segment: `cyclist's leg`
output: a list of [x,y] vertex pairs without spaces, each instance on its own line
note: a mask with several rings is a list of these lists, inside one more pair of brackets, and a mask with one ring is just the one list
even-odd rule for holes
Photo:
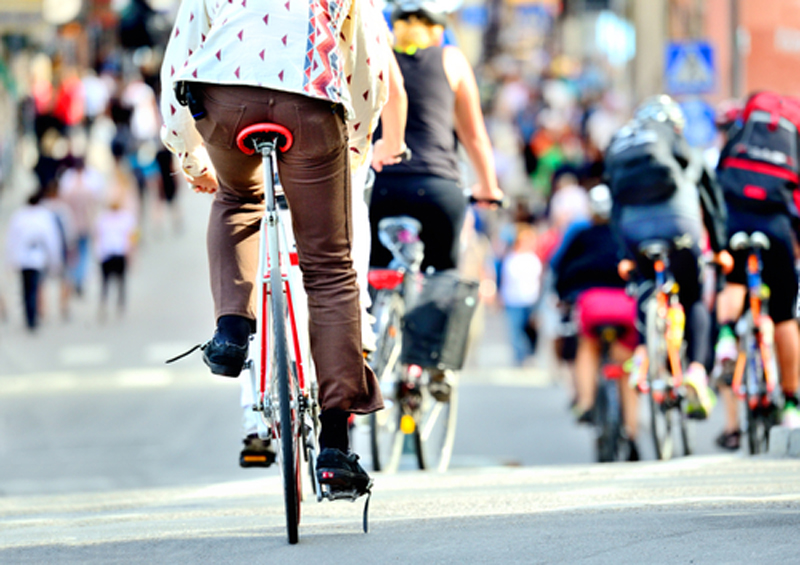
[[772,216],[762,230],[770,239],[770,248],[762,253],[763,270],[761,278],[770,289],[769,312],[775,326],[775,345],[781,380],[781,387],[787,404],[784,416],[784,423],[793,426],[800,426],[800,416],[797,412],[798,379],[800,381],[800,331],[794,318],[795,316],[798,280],[794,265],[794,244],[790,221],[786,216]]
[[709,352],[709,337],[711,326],[711,315],[709,310],[702,300],[702,292],[699,266],[700,250],[696,245],[689,249],[680,249],[670,255],[671,270],[679,287],[679,297],[686,314],[686,324],[687,360],[691,366],[693,364],[702,366],[704,371]]
[[714,395],[708,386],[708,378],[706,364],[710,349],[708,338],[711,326],[711,314],[708,308],[703,302],[699,265],[700,251],[697,245],[698,238],[688,230],[694,242],[690,248],[678,249],[670,255],[671,270],[679,287],[679,298],[686,315],[686,334],[687,350],[686,357],[688,365],[684,380],[688,390],[689,400],[686,410],[690,416],[702,419],[707,417],[716,402]]
[[278,108],[281,102],[275,103],[274,118],[294,132],[294,147],[279,157],[279,171],[290,207],[304,285],[308,298],[311,349],[318,375],[320,404],[323,412],[330,410],[357,413],[368,413],[383,407],[375,376],[364,361],[361,346],[359,294],[351,256],[352,238],[351,193],[346,130],[342,116],[332,112],[328,103],[299,96],[281,93],[281,97],[292,110]]

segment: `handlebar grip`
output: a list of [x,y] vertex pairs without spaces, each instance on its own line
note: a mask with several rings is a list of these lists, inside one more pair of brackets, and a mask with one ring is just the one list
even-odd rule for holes
[[507,208],[508,204],[506,199],[484,199],[473,197],[475,196],[469,195],[469,201],[470,205],[483,203],[484,204],[494,205],[500,208]]
[[405,162],[410,161],[412,157],[412,153],[411,149],[407,146],[406,146],[403,152],[402,152],[395,156],[396,157],[401,159],[401,162]]

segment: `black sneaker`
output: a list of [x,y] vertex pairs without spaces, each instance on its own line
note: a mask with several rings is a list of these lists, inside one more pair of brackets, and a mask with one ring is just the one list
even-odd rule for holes
[[335,448],[323,448],[317,459],[317,476],[320,484],[327,485],[333,490],[354,491],[359,495],[368,493],[372,485],[372,480],[358,462],[359,458],[357,454],[350,452],[346,454]]
[[239,465],[244,468],[257,467],[269,467],[276,459],[276,453],[269,440],[263,440],[256,434],[250,434],[243,440],[244,446],[240,454]]
[[723,431],[715,440],[716,445],[726,450],[732,451],[736,451],[740,449],[741,437],[741,431],[737,429],[731,432]]
[[242,371],[247,357],[248,349],[248,345],[238,345],[234,343],[221,341],[219,334],[215,333],[214,337],[201,347],[203,354],[203,360],[210,369],[213,374],[231,377],[238,377]]

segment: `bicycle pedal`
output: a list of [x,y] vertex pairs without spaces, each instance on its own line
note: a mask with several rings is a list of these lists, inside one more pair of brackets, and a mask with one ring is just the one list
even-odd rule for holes
[[369,493],[369,490],[362,492],[357,489],[353,488],[346,489],[342,488],[332,488],[328,485],[323,485],[322,492],[324,498],[331,501],[344,500],[354,502],[362,496]]

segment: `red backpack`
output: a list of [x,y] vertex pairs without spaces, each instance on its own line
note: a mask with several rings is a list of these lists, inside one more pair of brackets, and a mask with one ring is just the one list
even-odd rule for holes
[[760,92],[751,96],[741,114],[742,127],[728,142],[717,169],[718,179],[728,200],[742,205],[753,211],[763,213],[783,213],[800,179],[800,100],[770,92]]

